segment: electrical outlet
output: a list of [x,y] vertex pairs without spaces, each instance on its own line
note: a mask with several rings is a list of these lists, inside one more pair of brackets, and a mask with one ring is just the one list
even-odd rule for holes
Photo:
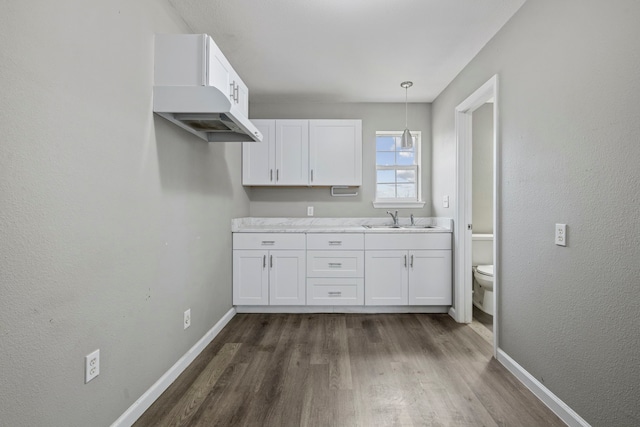
[[191,320],[191,316],[190,309],[187,309],[184,313],[184,327],[185,331],[189,326],[190,328]]
[[561,246],[566,246],[566,242],[567,238],[566,233],[566,224],[556,224],[555,227],[555,244]]
[[99,375],[100,372],[99,349],[98,349],[93,352],[85,356],[85,384],[87,383]]
[[307,209],[307,215],[310,216],[314,216],[314,207],[312,206],[308,206]]
[[446,195],[444,196],[443,197],[443,207],[445,208],[449,208],[449,197],[450,196]]

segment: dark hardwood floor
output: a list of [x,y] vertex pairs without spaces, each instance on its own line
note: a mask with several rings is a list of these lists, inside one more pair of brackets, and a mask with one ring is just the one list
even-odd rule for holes
[[492,358],[492,344],[468,325],[457,324],[448,315],[432,314],[238,314],[137,422],[135,426],[406,426],[565,426],[562,422],[498,362]]

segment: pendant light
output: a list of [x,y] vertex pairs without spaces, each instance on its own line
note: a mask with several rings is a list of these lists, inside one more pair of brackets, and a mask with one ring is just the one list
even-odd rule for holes
[[413,142],[412,137],[408,128],[408,88],[412,86],[413,82],[409,81],[401,82],[401,87],[405,88],[405,129],[402,135],[401,142],[401,148],[408,149],[413,147]]

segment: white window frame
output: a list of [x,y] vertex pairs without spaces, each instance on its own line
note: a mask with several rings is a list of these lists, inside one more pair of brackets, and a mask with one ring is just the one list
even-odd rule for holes
[[[415,141],[414,153],[416,165],[406,166],[377,166],[377,147],[374,143],[374,191],[375,197],[372,203],[375,208],[423,208],[425,203],[422,199],[421,182],[421,131],[410,131]],[[378,170],[398,170],[403,169],[407,170],[416,169],[416,198],[377,198],[377,186],[378,188],[377,173]],[[376,131],[376,142],[378,136],[386,136],[401,137],[404,131]]]

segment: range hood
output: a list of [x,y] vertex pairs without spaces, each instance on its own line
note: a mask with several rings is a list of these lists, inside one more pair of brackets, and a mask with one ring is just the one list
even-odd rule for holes
[[155,61],[153,103],[153,111],[171,122],[209,142],[237,142],[262,141],[262,134],[248,118],[248,89],[226,59],[212,39],[207,34],[185,35],[170,35],[158,34],[155,38]]

